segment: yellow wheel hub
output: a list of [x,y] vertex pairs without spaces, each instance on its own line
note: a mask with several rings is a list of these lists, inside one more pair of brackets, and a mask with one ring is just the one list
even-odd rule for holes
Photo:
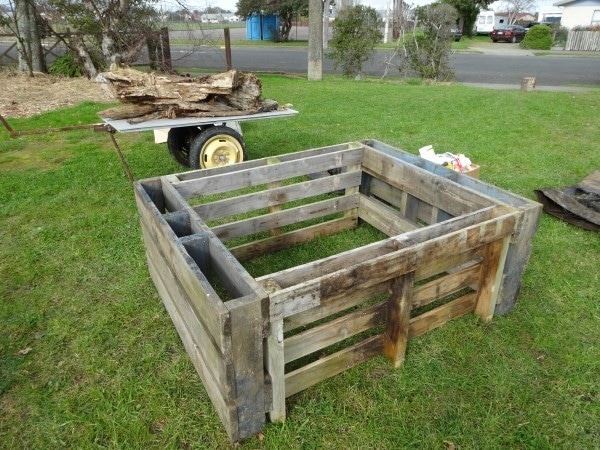
[[203,147],[201,153],[200,162],[202,168],[208,168],[224,166],[244,161],[243,160],[243,149],[241,144],[235,137],[225,134],[219,134],[210,139]]

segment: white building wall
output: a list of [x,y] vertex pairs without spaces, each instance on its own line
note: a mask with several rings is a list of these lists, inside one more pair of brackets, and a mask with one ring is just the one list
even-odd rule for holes
[[569,7],[568,5],[564,7],[562,18],[561,21],[561,25],[567,28],[573,28],[577,26],[590,26],[593,15],[595,10],[600,10],[600,5],[592,6],[583,6]]

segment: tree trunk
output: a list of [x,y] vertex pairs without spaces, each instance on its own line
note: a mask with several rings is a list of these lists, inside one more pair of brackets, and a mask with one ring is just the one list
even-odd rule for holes
[[36,18],[36,8],[33,0],[17,0],[15,3],[15,22],[17,35],[19,55],[19,70],[24,71],[28,71],[31,75],[35,72],[40,72],[47,73],[47,67],[45,61],[43,48]]

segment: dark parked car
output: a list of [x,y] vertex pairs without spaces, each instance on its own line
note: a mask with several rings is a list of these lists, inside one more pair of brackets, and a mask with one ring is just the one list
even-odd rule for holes
[[525,37],[526,31],[522,26],[518,25],[509,25],[504,28],[500,29],[495,29],[489,34],[493,42],[503,41],[508,42],[514,43],[522,41]]
[[461,40],[462,36],[462,32],[461,30],[457,28],[454,28],[450,30],[453,40],[457,42]]
[[552,27],[553,24],[550,22],[529,22],[528,24],[524,26],[525,30],[528,31],[529,31],[529,29],[536,25],[543,25],[547,26]]

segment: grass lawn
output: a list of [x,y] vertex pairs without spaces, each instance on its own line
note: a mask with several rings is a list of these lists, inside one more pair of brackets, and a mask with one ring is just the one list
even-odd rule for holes
[[[88,130],[13,138],[0,131],[0,411],[0,448],[67,448],[180,449],[229,448],[229,441],[148,275],[133,192],[106,135]],[[516,309],[483,325],[470,314],[409,342],[405,366],[395,370],[380,356],[289,398],[286,424],[268,424],[263,435],[243,442],[241,448],[292,449],[328,448],[426,449],[469,448],[591,449],[600,447],[600,234],[579,229],[543,214]],[[291,118],[243,123],[244,134],[251,159],[365,138],[378,139],[411,152],[431,143],[438,152],[464,153],[481,166],[481,179],[531,199],[535,188],[574,185],[600,165],[600,92],[562,93],[483,90],[459,85],[429,86],[332,78],[319,82],[263,75],[263,96],[294,105],[300,114]],[[139,179],[183,171],[149,133],[116,135],[134,176]],[[90,103],[28,119],[9,121],[17,130],[97,122],[96,112],[107,106]]]

